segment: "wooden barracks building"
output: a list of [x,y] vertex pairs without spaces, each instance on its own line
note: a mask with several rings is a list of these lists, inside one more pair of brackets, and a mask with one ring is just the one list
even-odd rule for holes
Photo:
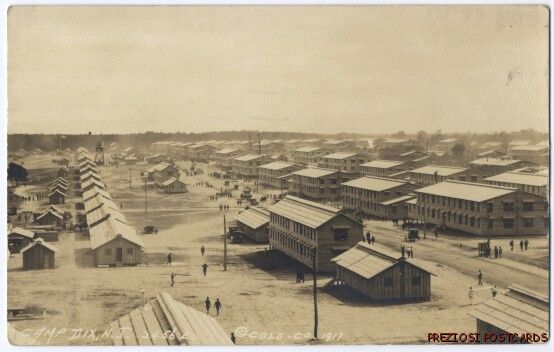
[[258,207],[251,207],[241,212],[237,216],[237,230],[247,236],[256,243],[267,243],[269,240],[268,234],[269,212],[265,209]]
[[[382,218],[387,218],[387,202],[405,196],[416,188],[414,184],[401,180],[388,178],[364,176],[360,178],[346,182],[341,185],[341,195],[344,208],[371,216]],[[395,218],[403,218],[400,212]]]
[[340,211],[342,210],[292,196],[287,196],[269,208],[269,239],[270,247],[283,253],[308,267],[313,268],[313,260],[314,248],[316,252],[316,270],[323,272],[331,272],[335,269],[330,259],[350,248],[363,239],[363,224]]
[[340,200],[340,184],[349,180],[349,177],[342,172],[337,170],[318,168],[307,168],[293,172],[289,180],[289,194],[296,195],[305,198],[318,201],[336,201]]
[[371,246],[362,240],[352,248],[331,260],[336,267],[336,280],[369,297],[372,301],[381,302],[403,302],[426,301],[430,300],[431,292],[431,273],[415,264],[409,259],[403,258],[400,254]]
[[275,161],[267,164],[261,165],[258,167],[259,177],[259,183],[263,186],[270,187],[278,189],[282,189],[288,187],[286,179],[281,176],[289,175],[289,174],[302,168],[302,167],[297,164],[279,161]]
[[478,183],[472,183],[457,181],[447,181],[415,190],[417,198],[417,215],[419,220],[457,230],[482,236],[509,236],[542,235],[547,234],[549,226],[548,209],[548,203],[544,197],[520,191],[516,188],[496,186]]
[[364,158],[361,154],[353,152],[337,152],[329,154],[319,157],[319,165],[324,168],[332,169],[342,171],[346,173],[358,175],[360,172],[360,165],[365,162]]

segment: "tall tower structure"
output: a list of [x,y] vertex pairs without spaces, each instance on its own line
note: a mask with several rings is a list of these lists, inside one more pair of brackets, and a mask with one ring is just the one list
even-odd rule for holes
[[103,165],[105,164],[104,151],[103,145],[101,141],[99,141],[96,146],[95,163],[98,165]]

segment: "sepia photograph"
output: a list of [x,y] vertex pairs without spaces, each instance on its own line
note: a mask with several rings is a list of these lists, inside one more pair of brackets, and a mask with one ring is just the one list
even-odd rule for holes
[[6,343],[15,346],[238,346],[289,346],[391,345],[457,348],[462,345],[543,345],[550,342],[550,88],[550,8],[545,5],[262,5],[14,5],[6,8],[6,30],[5,189],[7,220],[5,231]]

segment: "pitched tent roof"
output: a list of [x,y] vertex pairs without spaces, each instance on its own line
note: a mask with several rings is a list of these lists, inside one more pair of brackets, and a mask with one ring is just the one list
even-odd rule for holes
[[145,247],[141,238],[136,233],[135,229],[125,223],[121,222],[110,216],[106,220],[99,223],[89,229],[91,247],[93,250],[119,237],[123,238],[141,247]]
[[19,252],[22,253],[23,253],[35,246],[37,245],[41,245],[50,250],[54,252],[58,252],[58,249],[45,241],[41,238],[37,238],[36,240],[30,243]]
[[237,222],[240,222],[248,226],[253,229],[257,229],[260,227],[269,223],[269,212],[265,209],[258,207],[252,207],[243,211],[237,215]]
[[467,170],[467,168],[449,166],[435,165],[430,165],[421,167],[410,171],[413,173],[417,173],[430,175],[434,175],[435,173],[439,176],[450,176]]
[[449,180],[415,190],[415,192],[441,196],[478,202],[482,202],[491,199],[516,192],[518,188],[496,186],[478,183],[474,183],[458,181],[451,181]]
[[58,184],[58,183],[63,185],[68,186],[69,182],[63,178],[62,177],[58,177],[53,183],[54,184]]
[[379,192],[384,191],[404,185],[409,184],[406,182],[398,179],[386,178],[371,176],[365,176],[360,178],[349,181],[341,184],[344,186],[348,186],[368,190]]
[[370,247],[366,242],[359,242],[352,248],[330,260],[335,263],[335,264],[355,273],[366,279],[369,279],[403,261],[428,273],[434,275],[428,271],[416,265],[408,259],[402,258],[399,253],[386,250],[382,248],[376,249],[374,246]]
[[523,333],[548,333],[549,329],[549,305],[548,298],[532,291],[516,285],[511,285],[506,293],[499,293],[493,298],[475,306],[473,310],[468,313],[478,319],[505,331]]
[[362,164],[361,165],[361,166],[368,167],[381,168],[385,169],[395,167],[404,164],[404,162],[403,161],[385,160],[375,160]]
[[16,227],[9,231],[8,236],[14,234],[15,234],[26,237],[32,239],[34,238],[35,233],[29,230],[20,227]]
[[165,346],[170,345],[211,346],[233,346],[228,333],[223,329],[216,319],[176,300],[169,293],[162,292],[145,305],[134,310],[115,321],[111,325],[115,345]]
[[50,187],[50,194],[57,190],[58,191],[65,194],[68,190],[68,187],[60,183],[56,183]]
[[81,169],[88,166],[94,167],[98,166],[92,161],[93,160],[87,159],[82,162],[78,164],[78,168]]
[[104,197],[102,198],[111,199],[111,195],[106,191],[105,190],[98,187],[93,187],[83,193],[83,197],[84,201],[86,201],[93,197],[98,196],[98,195]]
[[269,212],[282,216],[315,229],[326,223],[341,213],[339,209],[293,196],[286,196],[286,197],[269,208]]
[[331,169],[319,168],[313,167],[309,167],[311,168],[307,168],[293,172],[292,174],[306,177],[315,178],[323,177],[337,173],[341,172],[340,171]]

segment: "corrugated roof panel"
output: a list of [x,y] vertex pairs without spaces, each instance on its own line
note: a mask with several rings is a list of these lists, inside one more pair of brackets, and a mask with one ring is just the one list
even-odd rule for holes
[[366,190],[377,191],[383,191],[397,187],[407,184],[407,182],[397,179],[386,178],[370,176],[365,176],[360,178],[349,181],[341,184],[347,186],[358,188]]
[[267,210],[255,207],[252,207],[242,212],[237,215],[237,221],[242,223],[252,228],[252,229],[256,229],[260,227],[269,223],[269,213]]
[[480,202],[517,192],[517,188],[494,186],[485,184],[456,181],[445,181],[416,190],[415,192],[434,195]]
[[271,212],[315,229],[327,222],[337,215],[341,210],[317,203],[305,200],[301,198],[290,196],[286,196],[285,198],[272,206],[269,210]]

